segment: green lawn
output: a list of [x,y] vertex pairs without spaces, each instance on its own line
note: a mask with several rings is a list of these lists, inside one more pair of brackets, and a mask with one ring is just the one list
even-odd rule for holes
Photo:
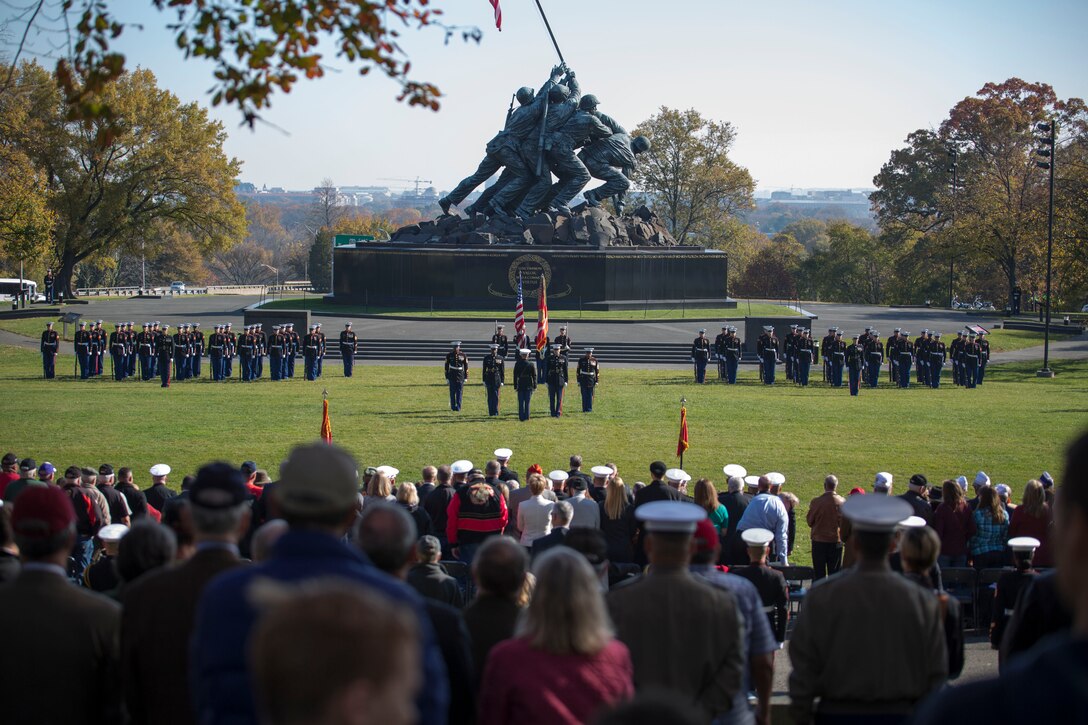
[[[1000,352],[1013,351],[1031,347],[1044,345],[1044,333],[1025,330],[1014,330],[996,329],[987,334],[987,339],[989,340],[992,352]],[[1050,334],[1051,343],[1074,339],[1070,335]],[[954,334],[950,339],[955,339]]]
[[[44,317],[21,319],[0,319],[0,329],[26,336],[35,339],[39,339],[41,334],[46,328],[46,323],[52,320],[55,324],[54,328],[59,334],[63,334],[64,326],[59,321],[60,313],[55,317]],[[68,328],[68,336],[62,339],[71,340],[74,333],[78,329],[78,325],[70,324]]]
[[[38,354],[0,346],[0,390],[6,405],[0,448],[64,466],[109,463],[134,467],[141,486],[148,483],[147,469],[158,461],[174,467],[173,485],[203,462],[219,458],[237,463],[249,458],[273,472],[293,444],[318,438],[322,388],[328,388],[334,440],[357,456],[360,465],[392,464],[402,470],[402,480],[414,480],[422,466],[467,458],[482,466],[496,447],[512,447],[517,470],[537,462],[546,470],[566,467],[569,454],[582,453],[588,466],[613,461],[627,483],[647,479],[647,464],[659,458],[674,466],[680,397],[687,397],[691,446],[683,463],[688,472],[723,486],[722,465],[736,461],[756,473],[779,470],[806,507],[828,472],[839,475],[843,488],[870,486],[876,471],[892,471],[899,492],[911,474],[922,471],[932,481],[984,469],[995,481],[1011,484],[1017,499],[1025,481],[1046,469],[1059,476],[1063,447],[1088,421],[1088,362],[1055,361],[1053,381],[1035,378],[1038,363],[993,367],[984,386],[971,391],[954,387],[864,390],[859,398],[819,385],[803,389],[780,384],[772,389],[756,384],[754,371],[744,370],[741,384],[695,386],[685,371],[604,370],[594,414],[581,414],[578,391],[568,387],[567,414],[557,420],[547,416],[547,391],[539,389],[533,400],[534,419],[518,422],[513,388],[504,389],[500,418],[487,417],[484,389],[477,383],[466,387],[464,411],[449,412],[447,390],[438,367],[362,367],[355,378],[344,379],[336,362],[327,366],[323,380],[216,384],[203,380],[161,389],[157,383],[72,380],[72,357],[60,357],[61,380],[41,381]],[[802,560],[808,557],[807,529],[801,524],[797,541]]]
[[[566,319],[605,320],[623,320],[728,319],[741,319],[747,316],[800,316],[796,310],[777,304],[738,301],[738,308],[723,308],[701,309],[676,307],[664,309],[599,311],[595,310],[564,310],[561,315]],[[502,311],[490,310],[436,310],[389,307],[328,304],[322,297],[276,299],[264,304],[264,309],[294,309],[333,313],[345,315],[362,314],[385,316],[407,316],[418,317],[492,319],[503,315]],[[526,308],[526,315],[534,318],[537,310]],[[512,318],[512,306],[509,313]]]

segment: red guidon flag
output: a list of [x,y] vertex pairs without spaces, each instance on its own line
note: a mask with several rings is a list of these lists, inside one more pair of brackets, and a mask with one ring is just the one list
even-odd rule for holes
[[501,31],[502,23],[502,14],[500,6],[500,0],[489,0],[494,9],[494,13],[496,26],[499,31]]
[[542,353],[546,352],[548,333],[548,312],[546,294],[546,279],[541,273],[538,300],[538,317],[536,337],[536,347],[538,352]]
[[329,416],[329,412],[327,396],[327,391],[323,395],[323,416],[320,431],[320,438],[327,444],[331,444],[332,440],[331,421]]
[[677,450],[676,454],[679,458],[689,447],[689,441],[686,410],[686,406],[681,405],[680,428],[677,446]]

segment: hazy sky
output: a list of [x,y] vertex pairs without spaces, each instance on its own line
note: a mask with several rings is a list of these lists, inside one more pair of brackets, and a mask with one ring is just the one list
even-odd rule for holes
[[[598,95],[603,110],[631,129],[661,106],[696,109],[710,118],[732,122],[738,131],[732,158],[749,169],[760,188],[817,187],[868,187],[881,165],[911,130],[938,125],[957,101],[976,92],[984,83],[1014,77],[1051,83],[1060,97],[1088,97],[1088,47],[1082,35],[1088,26],[1088,3],[1083,0],[916,0],[909,2],[870,0],[781,0],[777,2],[726,0],[541,0],[569,65],[576,70],[584,91]],[[495,31],[489,0],[438,0],[450,23],[480,26],[485,36],[479,45],[454,39],[444,46],[441,31],[406,31],[402,43],[413,61],[413,77],[437,83],[445,95],[439,113],[396,103],[397,85],[375,74],[363,79],[349,63],[331,57],[326,64],[341,71],[316,82],[301,82],[290,95],[278,95],[265,118],[277,127],[244,128],[234,108],[213,109],[231,134],[226,151],[244,161],[242,179],[259,184],[309,189],[326,176],[341,185],[391,185],[383,177],[423,178],[446,190],[476,167],[488,139],[501,127],[512,90],[522,85],[540,85],[557,59],[532,0],[503,0],[503,32]],[[121,44],[131,64],[151,68],[164,86],[186,100],[209,101],[210,65],[182,59],[162,25],[171,17],[148,8],[125,18],[146,24],[143,32],[130,30]],[[114,7],[151,6],[150,0],[127,0]]]

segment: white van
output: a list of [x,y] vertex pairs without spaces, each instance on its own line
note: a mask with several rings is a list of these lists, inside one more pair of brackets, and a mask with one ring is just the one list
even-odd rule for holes
[[[0,301],[12,301],[20,293],[20,280],[17,278],[0,278]],[[28,302],[44,302],[46,299],[44,294],[39,294],[37,290],[37,283],[29,279],[23,279],[21,282],[23,291]]]

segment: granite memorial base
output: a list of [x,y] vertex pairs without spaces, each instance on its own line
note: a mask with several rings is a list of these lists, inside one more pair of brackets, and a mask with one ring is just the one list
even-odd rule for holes
[[546,281],[548,308],[559,310],[596,309],[600,310],[675,307],[703,308],[736,306],[728,297],[727,282],[728,260],[726,253],[692,246],[658,247],[609,247],[601,248],[486,245],[477,247],[418,246],[370,243],[335,248],[333,264],[333,301],[338,304],[425,309],[480,309],[513,310],[520,276],[526,310],[535,310],[541,277]]

